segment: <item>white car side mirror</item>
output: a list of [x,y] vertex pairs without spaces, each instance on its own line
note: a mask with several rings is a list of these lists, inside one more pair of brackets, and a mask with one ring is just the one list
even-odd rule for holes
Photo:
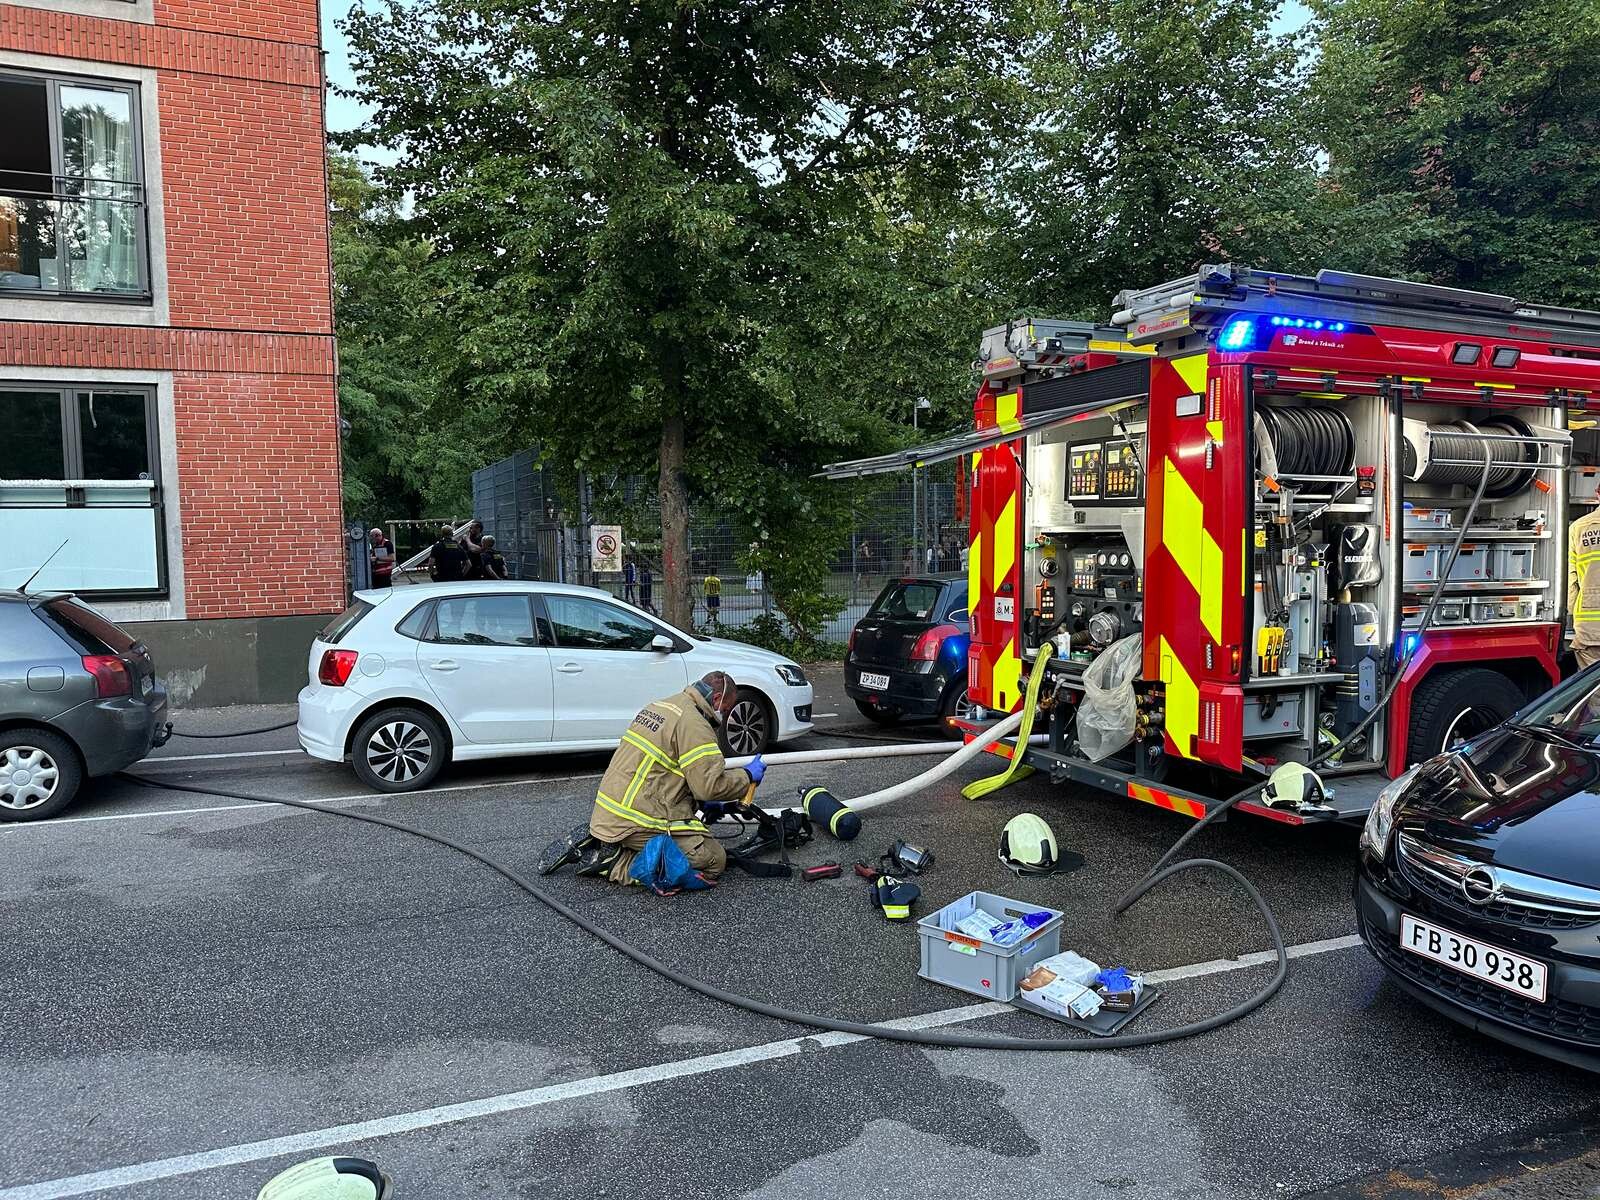
[[673,639],[663,634],[657,634],[652,640],[649,648],[654,651],[662,653],[670,653],[676,649],[676,644]]

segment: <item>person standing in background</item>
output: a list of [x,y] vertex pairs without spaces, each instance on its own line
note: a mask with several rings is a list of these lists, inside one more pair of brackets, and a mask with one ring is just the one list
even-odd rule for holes
[[457,542],[450,526],[446,525],[441,527],[438,538],[431,548],[428,563],[428,571],[431,581],[446,583],[459,581],[465,578],[468,562],[466,553]]
[[629,558],[625,562],[623,571],[624,591],[624,600],[628,603],[636,603],[637,568],[633,559]]
[[392,575],[395,564],[395,553],[393,544],[387,539],[382,529],[374,526],[369,533],[369,559],[371,578],[371,586],[375,588],[387,588],[392,586]]
[[467,569],[464,579],[475,580],[484,578],[482,556],[483,522],[474,519],[460,541],[460,546],[467,559]]
[[719,619],[722,584],[720,577],[713,569],[704,579],[703,586],[708,623],[714,626],[718,624]]
[[647,560],[641,567],[639,575],[639,604],[644,610],[654,615],[656,610],[653,604],[653,573]]
[[483,578],[493,580],[504,580],[508,578],[504,557],[495,548],[495,538],[491,535],[484,535],[481,544],[481,557]]

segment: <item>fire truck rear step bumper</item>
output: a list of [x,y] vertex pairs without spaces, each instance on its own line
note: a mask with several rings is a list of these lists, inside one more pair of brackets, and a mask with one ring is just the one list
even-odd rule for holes
[[[1075,782],[1168,810],[1198,821],[1226,798],[1209,796],[1166,784],[1153,783],[1105,763],[1094,763],[1054,751],[1045,746],[1036,745],[1027,747],[1023,763],[1048,776],[1053,783]],[[1387,779],[1378,771],[1355,774],[1330,776],[1326,781],[1333,792],[1324,808],[1295,811],[1271,807],[1253,800],[1243,800],[1233,809],[1286,824],[1303,825],[1363,819]],[[1008,759],[1016,753],[1015,740],[1003,740],[991,748],[991,752]]]

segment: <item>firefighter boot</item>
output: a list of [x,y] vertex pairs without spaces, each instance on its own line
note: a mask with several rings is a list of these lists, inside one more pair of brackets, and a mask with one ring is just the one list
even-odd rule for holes
[[621,844],[603,843],[591,839],[590,844],[583,849],[575,872],[578,877],[602,877],[608,875],[612,867],[623,852],[624,848]]
[[584,851],[594,842],[587,823],[575,828],[567,835],[551,843],[540,856],[537,871],[541,876],[548,875],[564,866],[580,861]]

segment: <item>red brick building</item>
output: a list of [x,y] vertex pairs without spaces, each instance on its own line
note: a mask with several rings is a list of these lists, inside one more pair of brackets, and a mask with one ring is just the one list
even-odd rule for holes
[[75,589],[146,637],[180,704],[288,698],[302,682],[309,634],[344,603],[335,345],[332,334],[324,156],[324,94],[317,0],[0,0],[0,586],[16,587],[63,538],[68,544],[34,586]]

